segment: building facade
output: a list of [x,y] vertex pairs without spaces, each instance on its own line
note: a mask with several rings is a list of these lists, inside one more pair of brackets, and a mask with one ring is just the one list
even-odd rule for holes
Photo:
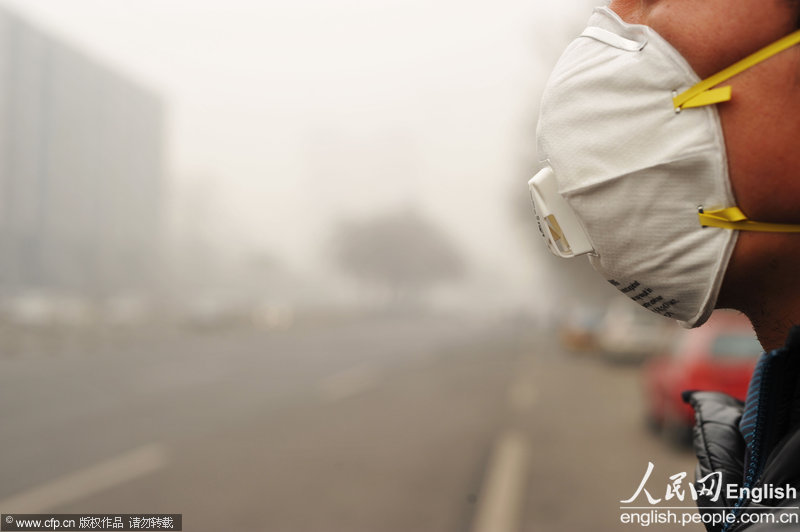
[[165,163],[163,105],[157,95],[68,44],[41,31],[13,13],[0,10],[0,295],[27,290],[41,290],[101,297],[152,286],[159,261]]

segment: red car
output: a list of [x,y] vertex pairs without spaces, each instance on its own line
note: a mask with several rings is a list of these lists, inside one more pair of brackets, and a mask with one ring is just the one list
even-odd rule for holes
[[762,349],[748,320],[744,315],[729,311],[716,311],[706,324],[697,329],[685,332],[683,338],[677,342],[673,353],[652,360],[643,367],[645,395],[648,423],[652,428],[662,430],[672,441],[686,441],[694,424],[694,413],[691,407],[682,401],[681,393],[686,390],[721,391],[744,401],[752,373]]

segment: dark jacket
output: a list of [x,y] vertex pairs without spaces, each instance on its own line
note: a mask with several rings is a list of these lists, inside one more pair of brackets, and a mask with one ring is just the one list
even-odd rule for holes
[[683,398],[695,408],[696,424],[693,434],[695,451],[699,461],[696,473],[696,487],[701,488],[697,480],[721,478],[722,490],[717,500],[713,500],[713,489],[698,498],[699,511],[709,518],[714,514],[720,519],[723,515],[734,522],[727,524],[706,524],[707,530],[717,532],[784,530],[800,531],[800,413],[800,327],[793,327],[784,347],[763,354],[755,369],[745,403],[721,393],[711,392],[685,392]]

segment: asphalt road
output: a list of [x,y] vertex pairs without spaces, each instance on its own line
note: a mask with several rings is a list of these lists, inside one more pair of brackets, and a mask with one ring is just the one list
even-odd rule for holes
[[[609,530],[640,530],[640,526],[620,524],[620,501],[633,495],[651,461],[656,465],[647,489],[662,498],[670,475],[685,471],[691,479],[694,461],[689,451],[675,451],[643,428],[637,369],[610,366],[593,356],[577,357],[564,352],[551,334],[524,322],[409,314],[297,324],[282,331],[260,331],[242,327],[200,332],[163,331],[56,349],[46,347],[0,356],[0,513],[181,513],[186,531],[263,530],[282,532],[464,531],[479,532]],[[651,530],[702,530],[696,526],[647,527]]]

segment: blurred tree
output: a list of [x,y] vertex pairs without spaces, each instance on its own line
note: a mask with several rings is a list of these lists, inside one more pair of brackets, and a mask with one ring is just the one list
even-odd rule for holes
[[343,272],[361,282],[380,288],[389,288],[394,298],[416,296],[435,285],[458,277],[464,272],[464,260],[449,238],[429,220],[412,210],[405,210],[368,219],[343,221],[335,228],[332,244],[333,257]]

